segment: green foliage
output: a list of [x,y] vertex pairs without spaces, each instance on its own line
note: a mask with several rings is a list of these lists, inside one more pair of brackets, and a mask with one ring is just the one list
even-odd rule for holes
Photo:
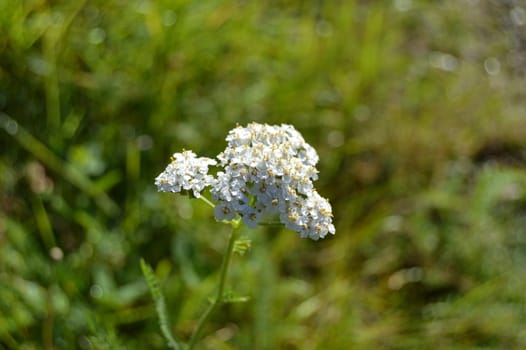
[[250,239],[242,238],[240,238],[234,242],[234,252],[242,256],[246,254],[246,253],[250,251],[251,245],[252,243]]
[[153,300],[155,304],[157,314],[159,321],[161,331],[166,340],[169,347],[175,349],[180,349],[179,345],[173,337],[170,327],[167,309],[166,308],[166,304],[157,278],[151,267],[143,260],[141,259],[140,263],[142,272],[148,284]]
[[203,156],[213,156],[225,147],[225,133],[239,122],[292,123],[320,153],[318,191],[333,204],[337,235],[317,243],[300,239],[292,232],[272,226],[242,232],[243,240],[236,244],[225,296],[227,302],[212,316],[201,344],[203,349],[526,349],[526,305],[524,265],[526,261],[526,130],[524,6],[510,1],[266,1],[83,1],[1,0],[0,5],[0,265],[0,349],[162,349],[167,346],[155,320],[155,306],[139,269],[141,257],[155,266],[155,277],[163,282],[163,294],[176,339],[189,339],[213,292],[229,228],[216,222],[206,203],[157,192],[152,182],[174,152],[190,149]]

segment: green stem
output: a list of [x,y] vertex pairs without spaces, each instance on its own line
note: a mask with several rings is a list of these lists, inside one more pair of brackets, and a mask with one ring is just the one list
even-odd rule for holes
[[215,205],[208,199],[202,195],[198,198],[202,200],[211,207],[214,208],[215,208]]
[[233,253],[234,244],[239,234],[240,225],[240,221],[232,221],[232,230],[229,237],[228,244],[221,266],[219,283],[216,297],[208,307],[205,312],[201,317],[198,324],[191,337],[186,350],[192,350],[201,336],[204,326],[218,307],[222,301],[226,278]]

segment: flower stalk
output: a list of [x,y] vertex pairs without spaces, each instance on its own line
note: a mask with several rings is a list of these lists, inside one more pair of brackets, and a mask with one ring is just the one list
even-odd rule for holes
[[229,268],[234,249],[234,244],[239,235],[240,227],[240,223],[237,219],[231,222],[232,228],[228,241],[228,243],[221,267],[216,297],[210,304],[202,316],[188,343],[187,350],[192,350],[201,336],[204,327],[212,315],[223,301],[223,297],[224,289]]

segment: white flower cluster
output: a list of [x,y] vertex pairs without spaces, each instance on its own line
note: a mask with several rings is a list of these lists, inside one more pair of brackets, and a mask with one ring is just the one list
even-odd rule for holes
[[246,127],[239,126],[230,131],[226,139],[228,147],[217,156],[221,170],[217,172],[215,178],[207,174],[209,165],[217,165],[214,160],[207,158],[196,158],[194,154],[187,151],[182,154],[174,154],[174,160],[162,174],[155,180],[160,191],[177,192],[181,189],[192,189],[197,198],[202,189],[209,186],[215,206],[215,215],[217,220],[233,220],[238,214],[248,226],[254,227],[272,217],[279,216],[280,220],[286,227],[299,233],[301,237],[308,237],[315,240],[325,237],[328,233],[335,234],[335,229],[332,223],[332,210],[328,201],[317,193],[312,182],[318,178],[315,166],[318,161],[318,156],[315,150],[305,142],[301,134],[290,125],[272,126],[264,124],[251,123]]
[[155,180],[155,184],[159,191],[168,192],[180,192],[183,190],[192,190],[194,197],[199,198],[203,189],[215,183],[214,177],[208,174],[208,166],[218,164],[215,160],[203,157],[197,158],[195,153],[191,151],[184,151],[181,153],[174,153],[172,157],[171,162],[166,168]]

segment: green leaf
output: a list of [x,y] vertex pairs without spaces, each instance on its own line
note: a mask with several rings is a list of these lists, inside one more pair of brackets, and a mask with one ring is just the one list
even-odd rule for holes
[[173,336],[170,330],[168,315],[166,310],[166,306],[163,294],[162,294],[158,280],[155,274],[150,266],[142,259],[141,259],[140,263],[142,272],[145,278],[151,293],[154,303],[155,304],[161,330],[161,331],[167,342],[169,347],[176,350],[180,349],[179,345]]
[[240,238],[234,242],[234,252],[242,256],[251,249],[251,240],[244,238]]
[[242,303],[246,302],[250,300],[249,296],[238,295],[233,292],[233,291],[229,291],[225,293],[224,294],[222,298],[222,303]]

